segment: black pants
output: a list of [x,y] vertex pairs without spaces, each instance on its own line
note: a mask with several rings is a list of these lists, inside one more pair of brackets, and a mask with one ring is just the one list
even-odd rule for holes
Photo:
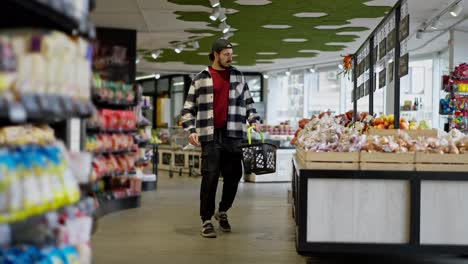
[[225,212],[231,208],[237,192],[239,182],[242,176],[241,153],[239,145],[243,139],[227,138],[225,129],[215,129],[214,136],[214,140],[210,142],[202,143],[202,179],[200,195],[200,215],[203,221],[210,220],[214,214],[215,210],[215,201],[219,177],[221,172],[223,178],[223,189],[222,198],[219,205],[219,211]]

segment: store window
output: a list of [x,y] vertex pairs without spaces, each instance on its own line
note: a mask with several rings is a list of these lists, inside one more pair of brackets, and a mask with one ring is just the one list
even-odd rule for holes
[[251,94],[253,98],[254,102],[259,103],[259,102],[263,102],[263,94],[262,75],[260,74],[245,74],[244,76],[249,88]]
[[423,60],[414,60],[409,62],[409,66],[408,75],[401,78],[400,85],[400,116],[405,118],[408,120],[420,121],[425,120],[431,123],[433,114],[434,114],[432,107],[433,85],[433,59],[425,59]]
[[157,107],[156,112],[156,124],[158,128],[164,127],[168,127],[170,124],[170,112],[171,106],[170,108],[169,87],[169,78],[162,78],[157,81],[157,85],[156,94],[157,97],[156,102]]
[[176,126],[178,125],[178,121],[180,118],[180,114],[183,108],[184,100],[184,89],[185,85],[184,78],[183,76],[179,76],[171,79],[171,115],[172,119],[171,122],[171,126]]
[[304,102],[304,74],[301,72],[296,72],[288,76],[281,74],[272,77],[268,79],[268,87],[267,122],[268,124],[275,125],[288,120],[291,121],[291,124],[296,124],[299,119],[303,116]]
[[310,116],[321,112],[330,110],[333,113],[339,113],[340,109],[340,100],[341,80],[341,76],[339,75],[337,70],[324,70],[317,73],[309,73],[306,75],[317,75],[316,82],[311,82],[307,90],[309,90],[308,98],[307,115]]

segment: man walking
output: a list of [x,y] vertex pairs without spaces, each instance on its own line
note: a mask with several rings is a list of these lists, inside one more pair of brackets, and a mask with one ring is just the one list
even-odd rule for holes
[[[231,208],[237,192],[239,182],[242,176],[241,153],[239,145],[246,134],[246,122],[253,126],[261,120],[258,116],[247,84],[241,72],[231,66],[233,53],[232,45],[226,39],[217,39],[212,46],[212,51],[209,56],[212,65],[195,76],[190,87],[181,115],[184,128],[189,132],[189,142],[193,145],[201,145],[202,151],[202,180],[200,194],[200,214],[202,221],[201,235],[204,237],[215,238],[217,234],[211,221],[213,214],[219,223],[220,229],[225,232],[230,232],[231,228],[227,216],[227,211]],[[220,172],[223,176],[223,189],[222,196],[217,213],[215,215],[215,200]]]

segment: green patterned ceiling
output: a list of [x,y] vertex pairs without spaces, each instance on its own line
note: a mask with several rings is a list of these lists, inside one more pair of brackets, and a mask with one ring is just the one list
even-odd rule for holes
[[[236,65],[247,66],[272,63],[274,59],[311,58],[317,56],[318,52],[327,51],[338,52],[343,50],[346,43],[354,42],[359,36],[352,33],[365,31],[371,29],[366,27],[351,27],[349,20],[363,18],[382,18],[391,7],[387,6],[369,6],[365,4],[369,0],[275,0],[265,1],[267,5],[244,5],[250,1],[244,0],[240,4],[233,0],[220,0],[222,7],[235,12],[227,15],[227,22],[234,30],[234,36],[229,39],[230,42],[239,44],[234,48],[234,53],[239,55],[233,59]],[[177,11],[178,20],[209,23],[207,29],[186,30],[193,37],[213,34],[212,36],[199,38],[200,49],[184,52],[178,54],[171,49],[165,49],[163,55],[155,60],[152,58],[149,50],[138,50],[147,62],[183,62],[190,65],[203,65],[208,63],[207,54],[213,41],[223,35],[218,28],[219,21],[211,21],[207,12],[183,12]],[[169,2],[180,5],[201,6],[211,7],[209,0],[168,0]],[[323,12],[320,17],[298,17],[297,13],[312,13],[316,16]],[[265,28],[264,25],[288,25],[288,28]],[[303,42],[285,42],[284,39],[303,39]],[[316,29],[324,26],[331,26],[336,29]]]

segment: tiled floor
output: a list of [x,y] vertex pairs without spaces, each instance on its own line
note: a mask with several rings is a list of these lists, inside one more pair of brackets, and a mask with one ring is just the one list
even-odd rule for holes
[[[166,175],[160,174],[158,190],[154,192],[146,192],[143,197],[141,208],[124,211],[109,215],[100,219],[98,229],[93,238],[93,249],[95,263],[191,263],[306,263],[305,259],[296,253],[294,243],[294,226],[291,217],[290,207],[287,203],[287,190],[290,184],[265,184],[241,183],[235,205],[229,212],[229,217],[234,232],[227,234],[219,232],[217,239],[210,239],[202,238],[199,234],[201,222],[199,218],[199,194],[200,178],[179,177],[178,174],[171,179]],[[218,191],[219,197],[222,188],[220,183]]]
[[[468,264],[468,259],[458,259],[451,257],[420,257],[414,258],[379,256],[332,256],[306,259],[296,254],[294,240],[294,226],[291,216],[290,207],[287,203],[287,191],[289,184],[266,184],[241,183],[234,208],[229,211],[229,216],[233,229],[232,233],[226,234],[219,232],[217,239],[204,239],[199,234],[200,222],[198,214],[200,178],[190,178],[186,176],[170,178],[164,172],[159,176],[158,191],[144,193],[141,208],[124,211],[108,215],[100,219],[97,233],[93,237],[94,263],[117,263],[172,263],[179,264],[192,263],[222,264],[239,263],[276,263],[293,264],[297,263],[334,264],[356,263],[361,264],[391,264],[395,263],[432,264]],[[220,196],[221,185],[217,191]]]

